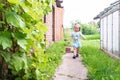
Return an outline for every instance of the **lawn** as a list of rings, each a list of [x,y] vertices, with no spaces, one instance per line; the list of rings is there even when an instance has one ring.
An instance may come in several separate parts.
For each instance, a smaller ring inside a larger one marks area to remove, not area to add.
[[[113,59],[106,54],[100,50],[100,41],[99,39],[92,39],[92,38],[90,35],[91,39],[90,38],[87,40],[82,40],[82,46],[80,54],[81,54],[83,58],[83,62],[86,66],[88,69],[88,76],[89,80],[120,80],[120,75],[119,77],[120,71],[120,60],[116,59]],[[89,37],[88,35],[87,37]],[[94,36],[92,37],[94,38]]]

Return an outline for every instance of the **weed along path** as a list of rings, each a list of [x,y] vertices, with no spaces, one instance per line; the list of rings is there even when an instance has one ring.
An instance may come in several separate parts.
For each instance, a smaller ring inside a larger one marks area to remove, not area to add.
[[[56,74],[55,72],[54,80],[87,80],[87,69],[83,64],[81,60],[82,60],[80,55],[78,58],[74,59],[72,58],[73,54],[71,53],[67,53],[65,54],[64,54],[62,58],[63,60],[62,64],[56,69]]]

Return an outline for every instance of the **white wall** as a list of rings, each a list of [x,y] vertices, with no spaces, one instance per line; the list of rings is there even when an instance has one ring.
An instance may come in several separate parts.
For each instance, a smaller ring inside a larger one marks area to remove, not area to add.
[[[119,19],[119,11],[117,11],[109,15],[104,17],[105,18],[102,18],[100,23],[101,27],[101,41],[100,39],[101,43],[101,49],[103,49],[108,52],[111,53],[116,54],[114,55],[119,55],[120,51],[119,53],[119,40],[120,42],[119,38],[119,34],[120,36],[119,31],[119,22],[120,24]]]
[[[109,15],[108,16],[108,29],[107,27],[108,33],[107,31],[108,35],[108,39],[107,42],[108,44],[107,43],[108,47],[108,51],[112,53],[112,38],[113,34],[112,29],[112,21],[113,23],[112,18],[112,14],[111,14]]]
[[[103,42],[104,38],[104,19],[101,19],[100,24],[100,49],[104,49],[103,45],[104,47],[104,40]]]
[[[103,25],[104,23],[103,28],[104,26],[103,31],[103,39],[104,37],[103,42],[103,47],[106,51],[107,49],[107,17],[104,17],[103,20],[103,22],[104,20]]]
[[[113,52],[114,54],[118,54],[119,52],[118,53],[119,49],[119,36],[118,38],[119,31],[118,33],[119,29],[118,31],[119,27],[119,11],[117,11],[113,13]]]

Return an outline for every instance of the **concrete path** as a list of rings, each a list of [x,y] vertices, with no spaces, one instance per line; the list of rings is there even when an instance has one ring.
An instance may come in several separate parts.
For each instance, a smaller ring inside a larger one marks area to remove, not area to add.
[[[63,60],[62,64],[56,69],[56,74],[55,72],[54,80],[87,80],[87,71],[86,67],[82,64],[81,60],[81,56],[79,54],[79,57],[75,59],[72,58],[73,54],[71,53],[67,53],[65,54],[64,54],[62,58]]]

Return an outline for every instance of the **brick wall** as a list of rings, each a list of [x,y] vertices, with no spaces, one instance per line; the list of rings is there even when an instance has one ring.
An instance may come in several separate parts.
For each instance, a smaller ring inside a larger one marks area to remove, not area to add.
[[[46,40],[50,41],[48,42],[51,43],[52,43],[53,39],[52,35],[53,37],[53,26],[52,28],[53,21],[52,17],[53,18],[52,16],[52,12],[50,13],[49,14],[45,16],[45,22],[47,26],[48,30],[48,32],[46,34]]]
[[[63,8],[61,8],[54,6],[54,16],[53,14],[54,18],[53,16],[54,20],[54,24],[53,26],[54,30],[54,34],[53,32],[54,36],[54,41],[58,41],[63,39]]]
[[[48,28],[48,32],[46,34],[46,41],[47,39],[50,45],[52,42],[58,41],[63,39],[63,10],[64,12],[63,8],[60,8],[56,6],[53,6],[52,11],[52,12],[47,15],[46,15],[44,20]]]

